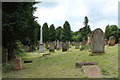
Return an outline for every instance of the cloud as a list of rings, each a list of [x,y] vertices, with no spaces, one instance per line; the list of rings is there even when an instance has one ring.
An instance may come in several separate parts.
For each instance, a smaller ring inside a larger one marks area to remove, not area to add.
[[[77,31],[81,28],[83,27],[83,23],[85,15],[86,16],[88,16],[89,22],[89,24],[91,28],[91,30],[93,30],[99,27],[100,28],[104,31],[106,26],[109,24],[116,24],[117,26],[118,15],[117,17],[118,13],[118,8],[117,3],[118,5],[118,0],[88,0],[90,1],[86,0],[73,0],[75,1],[71,0],[40,0],[43,2],[36,5],[38,8],[34,15],[40,18],[37,19],[40,25],[41,25],[46,22],[50,25],[53,24],[56,26],[54,27],[62,26],[66,20],[69,21],[69,22],[71,26],[72,31]]]

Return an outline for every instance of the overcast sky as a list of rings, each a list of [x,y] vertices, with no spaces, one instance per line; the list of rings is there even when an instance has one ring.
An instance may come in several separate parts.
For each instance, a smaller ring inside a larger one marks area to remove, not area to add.
[[[66,20],[70,23],[71,29],[73,31],[77,31],[81,28],[83,27],[83,23],[85,15],[86,16],[88,16],[89,22],[89,23],[91,30],[93,30],[97,28],[101,28],[104,32],[105,31],[105,27],[109,24],[110,25],[114,24],[118,25],[118,1],[120,0],[36,0],[42,2],[34,6],[38,7],[34,15],[38,17],[37,19],[38,23],[42,26],[46,21],[50,27],[51,24],[54,24],[56,28],[59,26],[63,26],[63,25]]]

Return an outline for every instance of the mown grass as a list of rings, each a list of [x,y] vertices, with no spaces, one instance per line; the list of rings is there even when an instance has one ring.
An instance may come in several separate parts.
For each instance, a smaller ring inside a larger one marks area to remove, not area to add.
[[[76,62],[97,62],[99,67],[100,67],[102,73],[104,78],[118,78],[118,45],[114,45],[116,46],[105,46],[105,54],[101,55],[93,56],[89,56],[89,53],[91,53],[87,50],[81,51],[78,49],[76,49],[73,47],[70,48],[69,51],[65,52],[63,52],[60,50],[56,50],[56,51],[51,53],[51,55],[43,57],[39,57],[45,54],[50,52],[47,50],[45,50],[45,53],[39,54],[38,55],[38,51],[32,52],[27,53],[27,55],[26,57],[22,57],[22,61],[27,60],[31,60],[34,62],[30,63],[23,63],[23,69],[17,71],[13,71],[12,69],[11,62],[10,62],[6,65],[3,68],[3,78],[87,78],[87,77],[83,72],[81,68],[76,68],[75,65]]]

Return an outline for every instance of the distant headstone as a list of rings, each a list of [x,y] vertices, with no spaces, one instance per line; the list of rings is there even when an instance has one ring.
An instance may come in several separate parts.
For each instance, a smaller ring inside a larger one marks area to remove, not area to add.
[[[69,42],[67,40],[66,45],[67,51],[69,48]]]
[[[45,48],[48,49],[49,49],[49,45],[47,41],[45,44]]]
[[[94,53],[104,53],[104,35],[103,31],[99,28],[95,29],[92,33],[91,38],[91,52]]]
[[[62,49],[62,43],[58,41],[57,42],[57,48],[55,49],[59,50]]]
[[[77,42],[75,44],[75,49],[79,49],[80,48],[80,44],[81,43]]]
[[[51,42],[50,44],[49,51],[50,52],[54,52],[55,46],[55,44]]]
[[[18,70],[22,69],[22,63],[20,58],[14,58],[13,61],[13,68],[14,70]]]
[[[85,40],[81,42],[80,45],[81,46],[83,46],[87,44],[87,40],[86,42]]]
[[[75,46],[75,42],[72,42],[71,45],[74,46]]]
[[[105,45],[108,45],[108,41],[109,40],[105,39]]]
[[[85,66],[83,67],[83,71],[88,77],[89,78],[103,78],[103,76],[99,67],[97,65],[95,66]]]
[[[116,37],[112,36],[109,38],[108,45],[110,46],[114,46],[115,44],[115,38]]]
[[[65,46],[67,46],[66,42],[62,42],[62,52],[63,52],[67,51],[67,47]]]

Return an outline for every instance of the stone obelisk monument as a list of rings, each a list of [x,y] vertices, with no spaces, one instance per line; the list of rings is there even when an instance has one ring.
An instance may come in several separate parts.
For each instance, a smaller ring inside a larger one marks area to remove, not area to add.
[[[39,47],[39,51],[37,52],[42,53],[44,52],[44,48],[42,40],[42,26],[40,29],[40,40]]]

